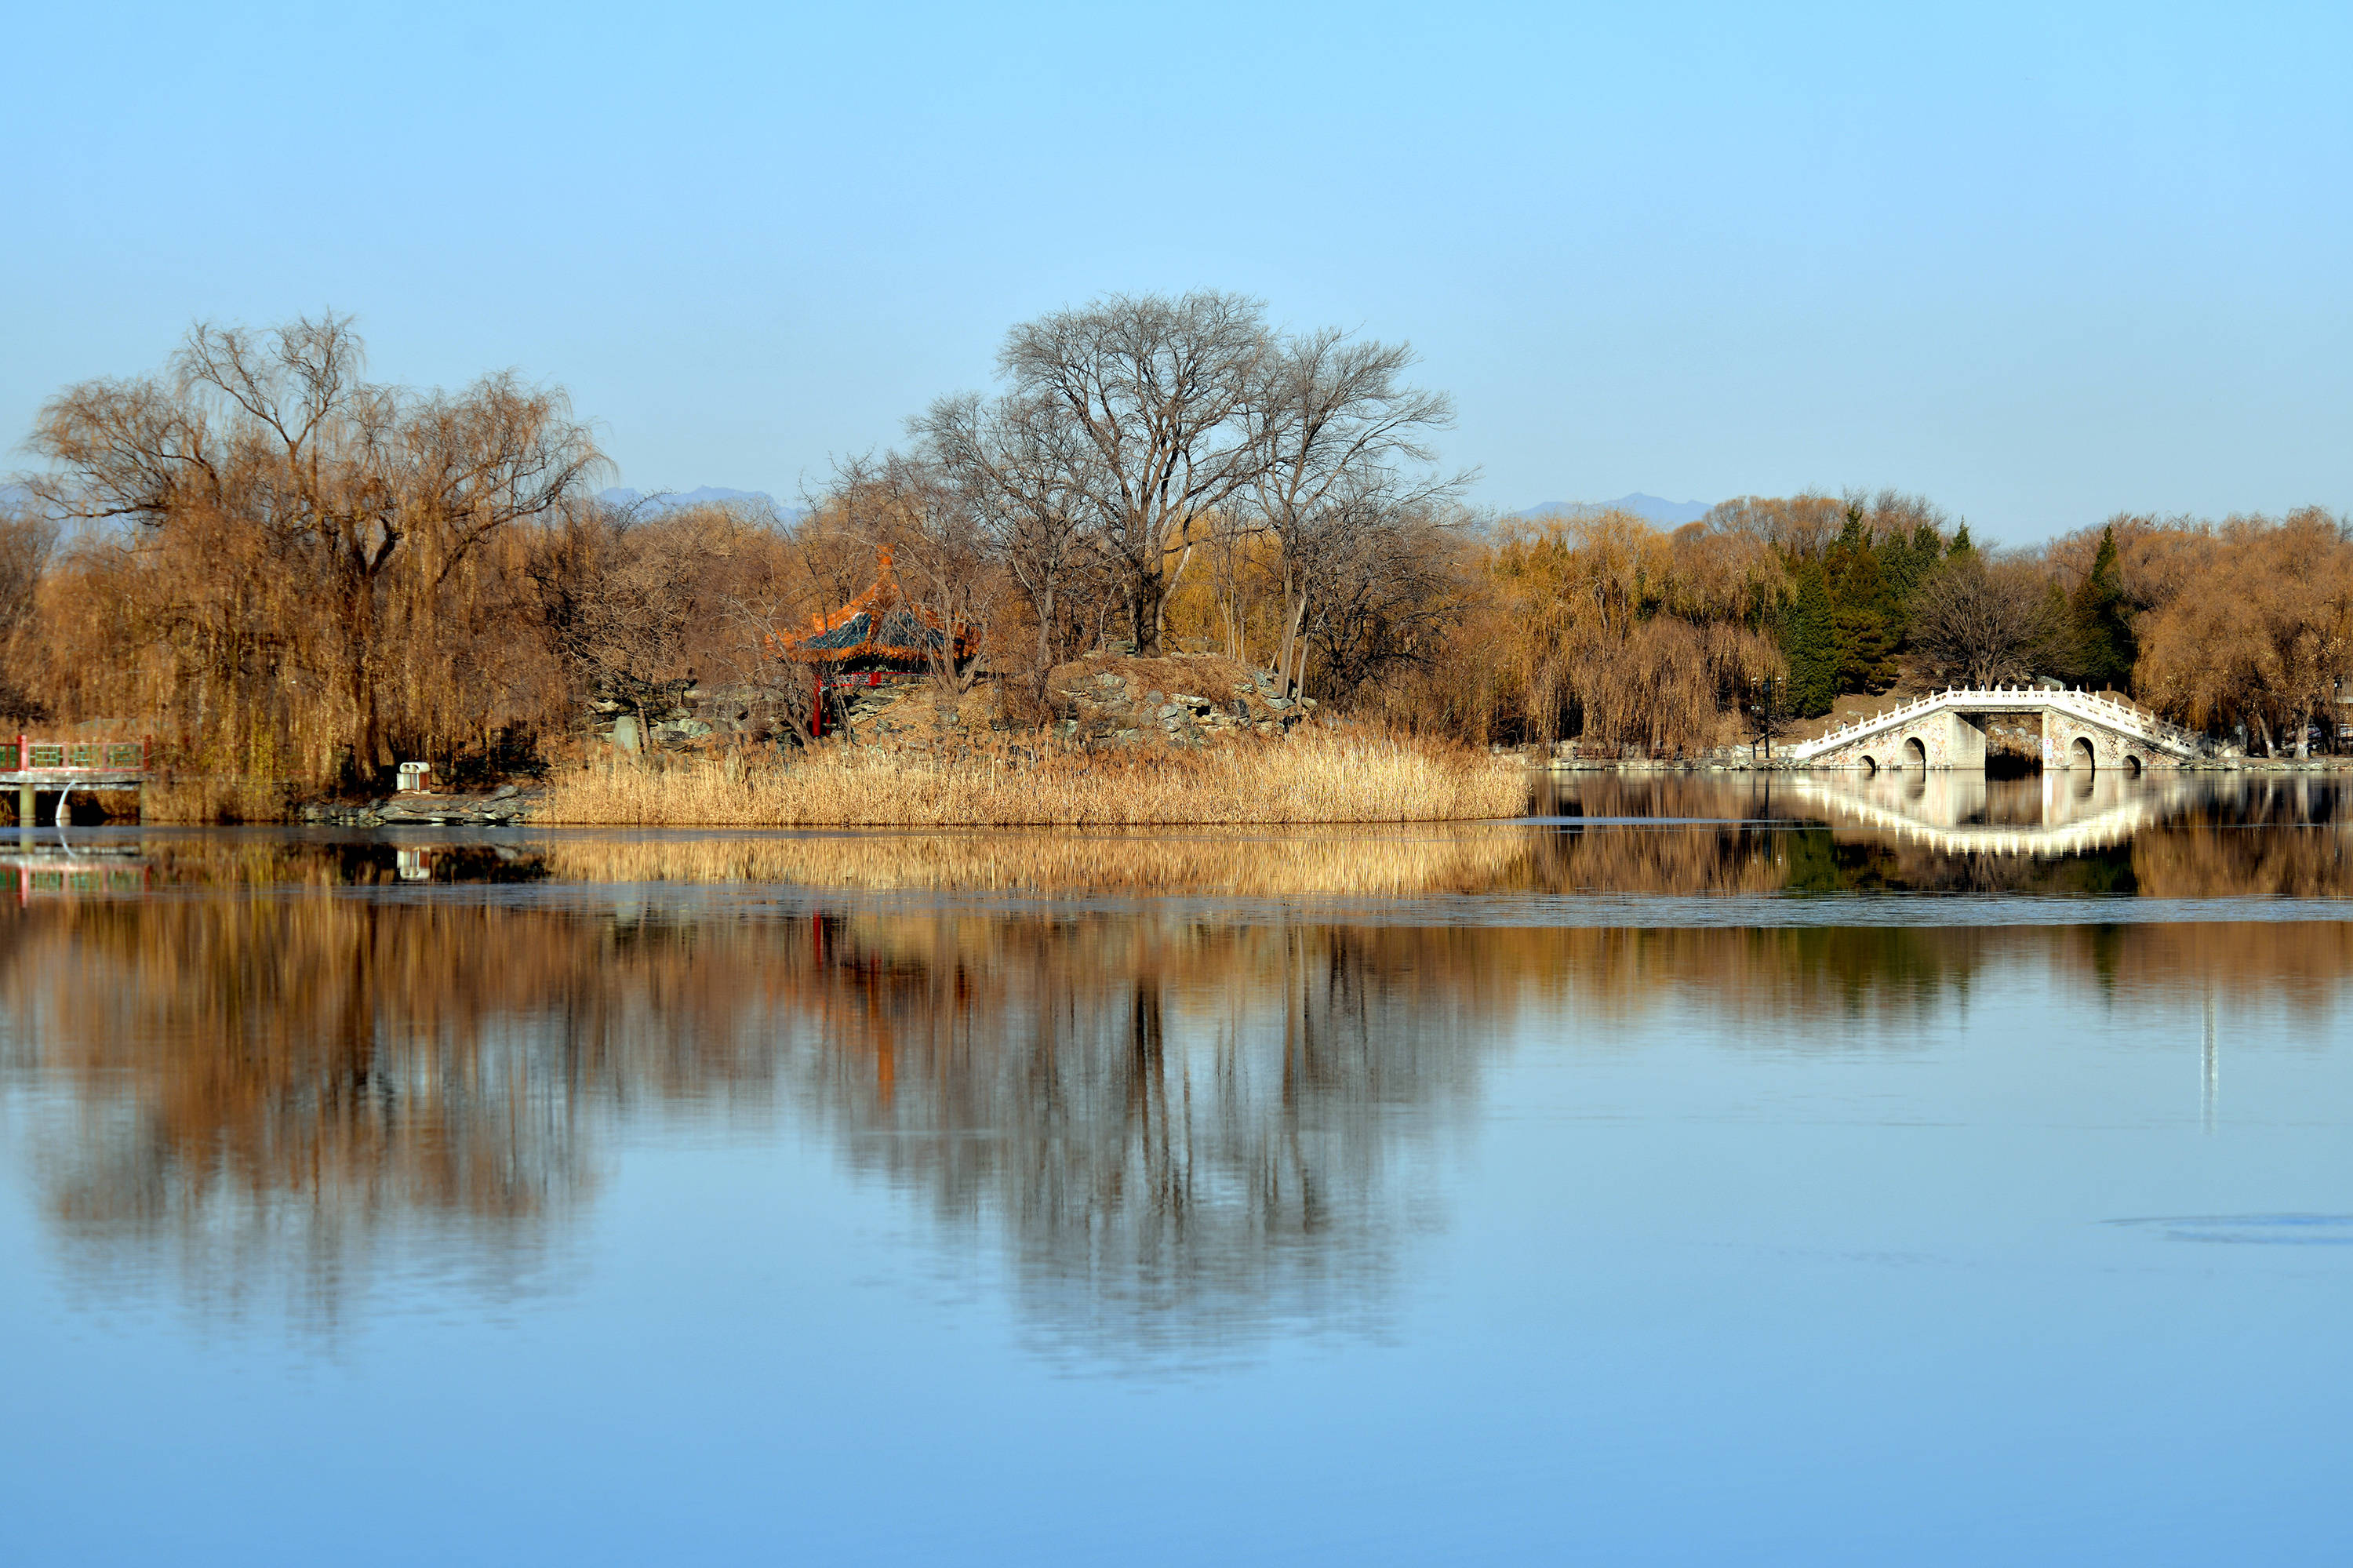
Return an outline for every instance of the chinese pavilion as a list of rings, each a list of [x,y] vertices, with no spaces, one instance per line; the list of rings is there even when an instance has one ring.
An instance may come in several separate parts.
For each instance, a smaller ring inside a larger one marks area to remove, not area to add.
[[[975,630],[960,623],[951,627],[942,618],[910,600],[898,578],[889,547],[878,550],[877,578],[870,588],[830,613],[818,617],[801,630],[770,638],[776,656],[810,667],[812,680],[811,734],[822,733],[826,692],[846,688],[884,685],[922,677],[945,651],[960,664],[974,656],[979,641]]]

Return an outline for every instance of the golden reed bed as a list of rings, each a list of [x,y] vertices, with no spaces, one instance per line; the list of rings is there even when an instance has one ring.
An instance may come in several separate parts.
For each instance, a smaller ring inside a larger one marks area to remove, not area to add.
[[[1442,747],[1379,735],[1310,732],[1282,742],[1174,756],[1058,754],[1027,764],[981,758],[948,761],[832,748],[784,767],[691,764],[658,769],[598,763],[553,779],[535,821],[553,824],[664,826],[1096,826],[1353,823],[1460,821],[1516,816],[1527,810],[1528,786],[1522,768],[1461,747]]]

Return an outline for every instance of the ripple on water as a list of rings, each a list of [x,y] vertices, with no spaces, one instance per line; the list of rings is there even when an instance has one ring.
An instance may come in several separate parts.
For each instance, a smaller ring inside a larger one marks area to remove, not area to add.
[[[2353,1214],[2250,1214],[2246,1215],[2157,1216],[2112,1220],[2109,1224],[2157,1232],[2168,1240],[2215,1244],[2283,1245],[2353,1245]]]

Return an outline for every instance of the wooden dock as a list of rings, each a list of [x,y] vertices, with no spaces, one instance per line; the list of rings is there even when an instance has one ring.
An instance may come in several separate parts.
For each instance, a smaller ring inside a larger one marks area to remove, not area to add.
[[[13,741],[0,739],[0,789],[13,788],[16,792],[18,827],[28,828],[37,821],[39,794],[47,793],[63,800],[73,790],[137,790],[142,794],[150,775],[148,743],[144,740],[44,740],[19,734]]]

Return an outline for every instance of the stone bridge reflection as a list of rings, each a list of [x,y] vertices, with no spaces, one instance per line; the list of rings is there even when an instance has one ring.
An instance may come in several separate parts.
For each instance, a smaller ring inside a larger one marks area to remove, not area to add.
[[[1863,775],[1794,775],[1788,787],[1794,800],[1838,827],[1867,829],[1942,854],[2052,856],[2083,853],[2125,844],[2147,829],[2183,817],[2207,792],[2200,782],[2176,775],[2124,776],[2115,773],[2042,773],[2038,779],[1989,781],[1980,773],[1917,771]]]

